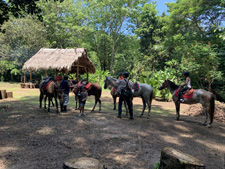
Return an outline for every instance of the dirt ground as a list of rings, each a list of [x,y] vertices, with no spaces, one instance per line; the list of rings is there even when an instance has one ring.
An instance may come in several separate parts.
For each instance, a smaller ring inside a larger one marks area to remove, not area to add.
[[[86,116],[78,117],[78,110],[74,110],[73,94],[71,92],[69,111],[60,115],[55,115],[55,109],[51,106],[51,113],[47,113],[44,109],[39,109],[38,104],[38,89],[23,89],[24,95],[22,99],[10,99],[0,100],[0,169],[57,169],[62,168],[63,162],[70,158],[83,157],[89,157],[96,158],[109,169],[152,169],[160,159],[160,154],[163,147],[168,146],[184,152],[197,158],[203,162],[208,169],[225,169],[225,125],[223,121],[215,120],[212,128],[207,128],[201,124],[205,121],[205,116],[190,116],[191,106],[185,105],[181,105],[181,121],[175,121],[175,105],[171,102],[161,102],[154,100],[152,104],[151,118],[147,119],[147,111],[142,119],[138,117],[142,108],[142,103],[140,98],[134,98],[134,120],[131,120],[124,114],[121,119],[116,118],[117,112],[113,110],[113,102],[109,92],[103,92],[102,99],[102,110],[99,114],[97,104],[96,111],[90,112],[93,105],[94,97],[89,97],[85,110],[87,114]],[[33,96],[28,96],[26,90],[37,90]]]

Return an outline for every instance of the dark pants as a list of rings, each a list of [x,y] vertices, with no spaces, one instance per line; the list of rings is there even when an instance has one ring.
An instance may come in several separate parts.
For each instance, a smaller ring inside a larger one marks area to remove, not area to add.
[[[183,99],[183,98],[182,95],[183,97],[183,92],[189,89],[188,87],[184,87],[186,88],[181,88],[179,91],[179,99]]]
[[[133,111],[131,97],[127,97],[120,94],[119,99],[118,112],[118,116],[121,117],[122,111],[122,101],[126,101],[127,105],[129,110],[130,118],[133,118]]]

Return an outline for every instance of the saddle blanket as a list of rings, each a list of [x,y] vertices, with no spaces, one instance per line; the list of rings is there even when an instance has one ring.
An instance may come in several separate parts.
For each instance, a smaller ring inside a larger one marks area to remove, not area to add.
[[[48,88],[49,86],[52,81],[51,79],[49,82],[45,83],[43,83],[42,87],[44,90],[48,90]]]
[[[192,89],[183,94],[183,98],[191,99],[193,96],[193,92],[194,94],[195,89]],[[176,91],[175,95],[173,96],[178,96],[180,88],[179,87]]]
[[[137,92],[139,89],[139,84],[137,82],[136,85],[133,85],[132,88],[134,91],[135,92]]]
[[[90,90],[91,86],[92,83],[89,83],[85,85],[86,84],[81,83],[81,81],[79,81],[78,86],[81,87],[79,86],[84,86],[88,89],[86,90]]]

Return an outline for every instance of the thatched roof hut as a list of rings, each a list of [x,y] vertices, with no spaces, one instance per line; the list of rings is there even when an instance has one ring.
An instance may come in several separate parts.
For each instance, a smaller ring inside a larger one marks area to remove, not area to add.
[[[22,69],[25,70],[35,71],[44,70],[48,70],[50,69],[67,73],[72,73],[79,72],[80,74],[87,73],[95,73],[95,69],[94,65],[87,55],[87,50],[84,48],[64,49],[59,49],[41,48],[37,53],[26,62],[25,63]]]

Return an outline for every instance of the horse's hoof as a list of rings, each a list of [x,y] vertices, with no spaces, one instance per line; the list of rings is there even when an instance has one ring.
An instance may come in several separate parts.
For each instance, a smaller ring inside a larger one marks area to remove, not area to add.
[[[147,119],[150,119],[150,116],[147,116]]]
[[[207,128],[211,128],[211,125],[209,124],[206,125]]]
[[[142,114],[138,117],[142,117],[144,115]]]
[[[177,118],[174,119],[178,121],[179,121],[179,120],[178,116]]]

